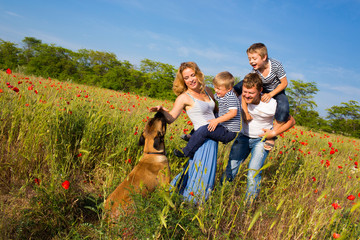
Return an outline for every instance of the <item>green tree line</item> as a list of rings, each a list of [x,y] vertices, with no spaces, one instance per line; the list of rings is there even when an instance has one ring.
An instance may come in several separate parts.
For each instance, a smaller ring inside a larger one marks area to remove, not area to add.
[[[176,69],[171,65],[159,62],[152,61],[148,59],[142,60],[140,66],[136,67],[128,61],[119,61],[114,53],[96,51],[85,49],[81,49],[75,52],[52,44],[47,44],[38,39],[31,37],[25,37],[20,47],[17,44],[0,39],[0,69],[5,69],[9,68],[30,75],[46,77],[51,77],[65,81],[70,81],[126,92],[131,92],[155,98],[174,100],[175,97],[172,91],[172,83],[176,73]]]
[[[96,51],[85,49],[74,51],[57,46],[53,44],[47,44],[38,39],[31,37],[25,37],[20,45],[0,39],[0,69],[5,69],[9,68],[25,74],[46,77],[51,77],[66,81],[71,81],[126,92],[130,92],[145,96],[161,99],[175,100],[175,96],[172,91],[172,83],[176,73],[176,68],[171,65],[146,59],[142,60],[138,67],[127,61],[120,61],[114,53]],[[290,110],[295,119],[297,124],[308,127],[315,130],[320,130],[360,138],[360,107],[358,102],[353,100],[348,102],[344,102],[339,106],[333,106],[327,110],[327,116],[324,118],[320,117],[318,112],[314,110],[317,105],[314,100],[314,95],[319,91],[315,82],[305,82],[301,80],[290,80],[290,83],[286,91],[289,98]],[[211,85],[213,76],[206,76],[205,79],[207,84]],[[238,82],[240,77],[235,77]]]

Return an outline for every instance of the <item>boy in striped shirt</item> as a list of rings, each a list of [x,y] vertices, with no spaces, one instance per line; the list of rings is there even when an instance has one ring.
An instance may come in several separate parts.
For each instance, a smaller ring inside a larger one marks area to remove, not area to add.
[[[218,117],[209,121],[209,124],[201,127],[192,134],[186,147],[182,149],[183,153],[175,148],[174,152],[175,156],[182,157],[188,157],[192,158],[198,148],[205,142],[207,137],[216,141],[220,141],[226,144],[234,139],[240,130],[240,122],[241,118],[240,113],[240,104],[236,95],[233,91],[234,81],[235,81],[233,75],[229,72],[225,71],[217,74],[213,80],[214,89],[216,94],[214,95],[215,99],[218,103],[219,111]]]
[[[247,53],[250,65],[253,67],[251,73],[257,73],[260,77],[263,83],[263,89],[261,99],[261,101],[268,103],[272,97],[277,101],[277,105],[276,109],[275,116],[274,130],[276,130],[282,125],[287,122],[290,116],[289,111],[289,104],[287,96],[285,94],[285,88],[287,87],[288,81],[287,83],[286,73],[281,63],[274,59],[268,57],[267,47],[262,43],[254,43],[247,49]],[[263,147],[267,150],[271,150],[274,145],[275,139],[267,139]],[[233,87],[234,89],[240,96],[242,91],[242,81]],[[244,109],[244,117],[247,121],[251,121],[251,117],[248,112],[245,105]]]

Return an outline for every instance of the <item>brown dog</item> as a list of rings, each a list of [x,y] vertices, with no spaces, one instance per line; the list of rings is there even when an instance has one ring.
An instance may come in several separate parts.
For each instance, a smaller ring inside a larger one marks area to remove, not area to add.
[[[124,211],[128,210],[133,201],[131,197],[131,193],[139,193],[143,196],[154,191],[158,185],[167,185],[170,181],[170,169],[168,160],[165,154],[165,149],[164,138],[166,131],[166,121],[164,115],[159,111],[146,125],[144,130],[140,137],[139,145],[144,145],[143,155],[139,162],[125,179],[107,198],[105,204],[105,208],[106,214],[109,214],[112,220],[117,220],[121,212],[119,208],[120,206]]]

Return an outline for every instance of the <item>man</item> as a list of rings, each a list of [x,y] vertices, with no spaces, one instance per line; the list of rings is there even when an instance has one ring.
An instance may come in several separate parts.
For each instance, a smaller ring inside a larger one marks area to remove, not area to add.
[[[271,139],[292,127],[296,123],[292,116],[277,130],[272,130],[274,117],[277,103],[273,98],[268,102],[261,102],[262,82],[257,73],[250,73],[244,77],[242,89],[241,102],[242,109],[247,109],[248,112],[242,114],[242,116],[250,113],[252,120],[247,122],[245,117],[242,118],[242,129],[233,144],[230,152],[229,159],[223,178],[226,177],[226,180],[232,182],[238,171],[240,165],[248,156],[251,152],[251,157],[248,168],[249,170],[247,176],[247,189],[245,197],[245,202],[248,207],[251,204],[257,196],[260,190],[261,175],[261,171],[257,173],[258,170],[262,168],[269,151],[264,148],[263,135],[267,139]],[[247,108],[243,107],[247,103]]]

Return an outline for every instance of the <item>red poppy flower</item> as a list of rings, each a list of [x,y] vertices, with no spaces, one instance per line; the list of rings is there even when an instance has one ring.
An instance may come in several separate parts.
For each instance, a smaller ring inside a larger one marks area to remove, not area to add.
[[[189,194],[192,196],[194,196],[194,192],[192,190]]]
[[[40,179],[36,178],[35,177],[34,182],[35,184],[39,185],[40,183]]]
[[[337,233],[333,233],[333,238],[338,239],[340,236],[341,235]]]
[[[354,195],[350,195],[346,198],[349,200],[353,201],[355,198],[355,196]]]
[[[315,176],[314,178],[313,176],[312,179],[315,183],[316,179]]]
[[[360,192],[358,195],[359,199],[360,197]]]
[[[0,93],[4,92],[2,91],[4,90],[0,89]]]
[[[327,168],[328,167],[330,166],[330,161],[328,160],[327,159],[325,164]]]
[[[11,69],[8,68],[6,71],[7,74],[11,74],[12,73]]]
[[[62,183],[62,187],[67,190],[69,188],[70,184],[71,183],[67,180]]]
[[[82,155],[82,153],[80,153],[76,156],[79,157],[83,156]]]
[[[333,203],[332,205],[335,210],[341,208],[341,206],[337,203]]]
[[[16,87],[15,86],[12,90],[16,92],[19,92],[19,89]]]
[[[331,155],[335,153],[334,149],[333,151],[332,149],[330,152]]]

